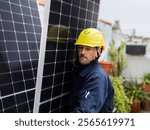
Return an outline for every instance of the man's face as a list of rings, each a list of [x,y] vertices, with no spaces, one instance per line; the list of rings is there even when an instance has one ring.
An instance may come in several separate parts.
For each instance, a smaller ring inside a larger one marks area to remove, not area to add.
[[[97,49],[95,47],[83,46],[79,46],[77,47],[79,60],[80,64],[84,65],[88,64],[92,61],[97,57]]]

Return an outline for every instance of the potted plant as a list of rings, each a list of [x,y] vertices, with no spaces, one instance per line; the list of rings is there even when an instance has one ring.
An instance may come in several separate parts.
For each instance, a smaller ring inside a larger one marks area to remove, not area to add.
[[[129,81],[126,87],[126,93],[130,100],[130,102],[132,102],[131,108],[131,112],[140,112],[141,110],[141,104],[142,100],[146,100],[145,99],[149,100],[149,99],[148,95],[146,91],[144,91],[143,87],[139,86],[137,83],[137,81],[131,81],[130,83]]]
[[[100,61],[99,63],[108,75],[110,74],[112,66],[112,62]]]
[[[125,43],[123,42],[121,42],[119,47],[118,48],[115,46],[115,42],[113,39],[112,42],[110,45],[109,55],[109,59],[112,63],[112,73],[111,71],[112,76],[121,76],[124,68],[127,66],[127,63],[125,59],[124,58],[124,53]]]
[[[143,78],[144,82],[143,80],[144,84],[143,87],[145,88],[143,89],[149,92],[150,92],[150,73],[145,73],[144,76],[144,80]]]
[[[149,99],[150,97],[150,73],[146,73],[144,74],[143,83],[143,89],[148,93]],[[143,110],[148,111],[150,111],[150,100],[147,99],[142,101]]]
[[[111,77],[111,79],[114,89],[115,94],[114,95],[114,112],[117,113],[121,113],[130,112],[130,109],[131,103],[129,99],[126,95],[125,90],[124,92],[123,82],[124,84],[124,79],[120,76],[118,77]]]

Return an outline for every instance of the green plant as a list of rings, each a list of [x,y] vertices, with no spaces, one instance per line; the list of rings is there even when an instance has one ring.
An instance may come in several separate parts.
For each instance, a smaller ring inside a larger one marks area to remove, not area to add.
[[[150,73],[145,73],[144,75],[144,79],[142,80],[144,80],[144,84],[150,85]]]
[[[127,66],[127,63],[125,59],[124,58],[124,51],[125,43],[123,42],[121,42],[120,46],[118,48],[115,46],[115,42],[113,39],[112,42],[110,45],[109,55],[109,59],[112,63],[113,61],[112,74],[114,76],[121,76],[124,68]]]
[[[114,95],[114,112],[118,113],[129,112],[130,112],[130,108],[131,104],[127,96],[126,95],[126,94],[123,87],[123,83],[124,81],[122,77],[121,76],[119,77],[111,77],[112,82],[114,89],[115,94]]]
[[[148,99],[149,101],[148,93],[145,91],[144,91],[143,87],[139,86],[137,83],[137,81],[132,81],[128,83],[126,87],[126,93],[132,103],[134,100],[143,100]]]

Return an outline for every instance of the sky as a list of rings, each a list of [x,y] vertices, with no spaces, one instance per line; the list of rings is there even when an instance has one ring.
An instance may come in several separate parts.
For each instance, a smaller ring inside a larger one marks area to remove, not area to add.
[[[116,20],[119,20],[120,22],[120,26],[123,32],[130,32],[134,29],[136,30],[136,34],[137,36],[150,37],[150,0],[101,0],[99,17],[105,19],[105,20],[109,20],[113,22]]]

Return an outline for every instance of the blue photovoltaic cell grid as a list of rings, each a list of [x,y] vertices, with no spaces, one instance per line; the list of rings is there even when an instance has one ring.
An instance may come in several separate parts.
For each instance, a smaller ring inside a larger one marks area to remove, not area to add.
[[[33,110],[34,96],[38,61],[38,52],[40,44],[41,32],[41,27],[37,5],[37,0],[0,0],[0,112],[32,112]]]
[[[51,4],[49,14],[49,22],[47,38],[46,50],[44,66],[43,80],[42,85],[41,96],[39,105],[40,107],[39,112],[68,112],[68,103],[70,90],[72,89],[73,71],[73,66],[75,59],[76,54],[75,53],[75,48],[74,43],[77,37],[81,31],[85,28],[92,27],[97,28],[97,24],[100,1],[101,0],[51,0]]]
[[[36,0],[0,0],[0,112],[33,112],[33,108],[34,100],[36,77],[37,73],[38,57],[38,53],[40,45],[41,31],[41,27]],[[72,87],[73,73],[73,66],[75,59],[75,51],[74,43],[77,37],[81,31],[85,28],[92,27],[97,28],[97,23],[100,0],[51,0],[51,5],[49,13],[49,23],[47,35],[46,52],[45,54],[44,69],[42,81],[42,87],[40,101],[39,106],[39,112],[68,112],[68,104],[69,94]]]

